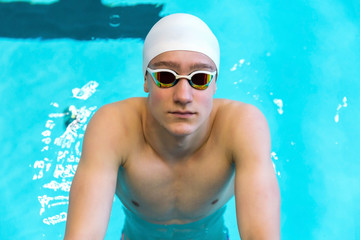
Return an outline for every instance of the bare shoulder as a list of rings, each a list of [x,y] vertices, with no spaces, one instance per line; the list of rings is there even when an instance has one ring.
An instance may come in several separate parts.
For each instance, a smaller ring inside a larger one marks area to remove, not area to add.
[[[92,127],[104,127],[109,130],[113,131],[117,129],[127,129],[131,126],[128,126],[135,123],[140,117],[143,111],[145,104],[145,98],[131,98],[125,100],[107,104],[101,107],[94,115],[91,120],[89,125]]]
[[[139,135],[137,131],[141,131],[141,117],[145,104],[145,99],[141,98],[132,98],[129,99],[109,104],[103,106],[94,114],[89,123],[85,133],[84,144],[83,144],[85,152],[90,152],[94,154],[92,149],[96,149],[97,152],[101,152],[104,154],[109,154],[114,153],[117,157],[126,154],[126,149],[128,149],[128,145],[132,143],[133,138],[135,138]]]
[[[253,105],[244,103],[243,102],[225,99],[214,99],[214,105],[216,109],[216,118],[226,122],[226,123],[231,124],[231,127],[234,128],[242,127],[242,122],[247,125],[260,124],[267,124],[265,117],[259,109]]]
[[[96,115],[104,116],[108,114],[112,115],[115,114],[114,117],[118,117],[121,115],[124,120],[126,116],[130,116],[132,117],[134,113],[135,115],[140,112],[145,105],[145,98],[130,98],[125,100],[115,102],[102,106],[96,113]],[[114,121],[114,118],[110,118],[113,119]]]
[[[216,99],[214,105],[217,110],[214,124],[215,128],[221,129],[219,134],[229,151],[233,154],[238,155],[238,159],[243,159],[247,155],[257,153],[266,155],[270,150],[270,133],[266,118],[258,108],[252,105],[236,101],[221,99]]]

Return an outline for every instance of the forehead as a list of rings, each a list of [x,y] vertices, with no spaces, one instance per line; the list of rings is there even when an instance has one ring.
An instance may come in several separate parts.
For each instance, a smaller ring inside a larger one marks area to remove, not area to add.
[[[175,69],[205,69],[215,71],[216,67],[215,63],[206,55],[200,52],[180,50],[170,51],[162,53],[157,56],[150,61],[149,66],[152,67],[165,67]]]

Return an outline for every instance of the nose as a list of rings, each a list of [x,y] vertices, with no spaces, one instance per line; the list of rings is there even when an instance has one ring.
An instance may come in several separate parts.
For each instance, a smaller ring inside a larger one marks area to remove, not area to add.
[[[182,105],[185,105],[193,101],[193,89],[189,83],[187,79],[183,78],[184,79],[179,79],[179,82],[173,87],[174,89],[174,95],[173,93],[174,102],[178,103]]]

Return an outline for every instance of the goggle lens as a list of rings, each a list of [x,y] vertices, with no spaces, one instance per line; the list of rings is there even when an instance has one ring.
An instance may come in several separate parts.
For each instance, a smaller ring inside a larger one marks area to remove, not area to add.
[[[148,68],[147,70],[152,76],[154,80],[157,85],[158,86],[162,88],[168,88],[173,86],[177,83],[180,78],[186,78],[189,82],[192,87],[199,90],[203,90],[207,88],[214,76],[215,76],[216,72],[200,71],[196,71],[187,76],[185,75],[179,75],[175,72],[169,69],[159,69],[155,70]]]
[[[176,79],[175,75],[169,72],[155,72],[154,75],[155,79],[161,83],[164,84],[169,84],[173,83]]]
[[[202,85],[206,85],[211,80],[212,76],[212,75],[204,73],[196,73],[198,74],[194,74],[191,79],[192,83],[193,83],[200,86]]]

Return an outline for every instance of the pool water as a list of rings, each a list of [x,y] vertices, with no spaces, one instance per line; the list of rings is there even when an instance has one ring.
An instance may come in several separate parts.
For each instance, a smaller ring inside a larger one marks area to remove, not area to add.
[[[270,126],[272,139],[272,158],[280,186],[282,201],[281,228],[283,239],[360,239],[360,157],[360,96],[360,5],[355,1],[329,0],[326,4],[320,0],[283,2],[274,0],[212,1],[143,1],[105,0],[101,2],[87,1],[26,0],[20,1],[0,0],[0,156],[1,160],[0,239],[62,239],[64,235],[69,189],[81,152],[82,139],[88,121],[94,112],[104,104],[136,96],[146,96],[142,88],[142,49],[143,39],[150,26],[162,16],[177,12],[193,13],[204,20],[218,37],[221,49],[220,73],[216,97],[234,99],[255,105],[266,115]],[[121,202],[115,197],[106,239],[119,239],[123,222]],[[228,203],[225,219],[232,239],[240,239],[237,232],[234,199]],[[72,122],[70,105],[80,112],[76,124],[65,125]]]

